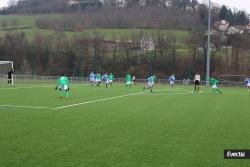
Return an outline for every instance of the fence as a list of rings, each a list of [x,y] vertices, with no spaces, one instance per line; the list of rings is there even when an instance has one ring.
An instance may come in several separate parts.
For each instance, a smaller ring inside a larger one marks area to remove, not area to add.
[[[55,84],[57,81],[59,77],[60,76],[46,76],[26,75],[14,75],[14,84]],[[229,87],[243,87],[245,86],[245,82],[222,81],[221,81],[220,84],[220,86]],[[72,83],[77,84],[88,83],[89,81],[88,77],[69,77],[69,82]],[[180,85],[193,85],[193,80],[188,79],[184,79],[182,80],[176,80],[175,84]],[[170,83],[169,82],[167,79],[157,79],[156,84],[162,85],[166,85]],[[7,75],[3,74],[0,74],[0,84],[6,84],[7,82]],[[123,78],[115,78],[115,82],[118,83],[125,83],[125,79]],[[144,84],[148,81],[145,79],[136,79],[136,82],[142,84]],[[206,81],[202,81],[200,85],[204,86],[206,85]]]

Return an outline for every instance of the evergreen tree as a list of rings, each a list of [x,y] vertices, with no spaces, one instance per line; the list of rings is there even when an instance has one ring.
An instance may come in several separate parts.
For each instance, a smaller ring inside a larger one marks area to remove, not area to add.
[[[230,8],[226,14],[225,19],[226,20],[231,24],[229,25],[234,25],[234,20],[235,22],[234,15],[231,9]]]
[[[220,12],[219,16],[221,20],[226,20],[227,18],[226,19],[228,11],[228,10],[224,4],[220,10]]]
[[[198,1],[196,0],[192,0],[191,5],[192,8],[195,8],[198,3]]]
[[[172,3],[174,7],[181,8],[182,6],[182,0],[172,0]]]
[[[238,25],[247,25],[249,22],[249,20],[246,15],[244,11],[240,11],[236,13],[235,16],[235,21],[237,22],[234,22]]]

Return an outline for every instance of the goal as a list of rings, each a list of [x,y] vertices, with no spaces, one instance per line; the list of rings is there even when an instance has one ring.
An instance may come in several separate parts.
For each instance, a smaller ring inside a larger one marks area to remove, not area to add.
[[[14,67],[13,61],[0,61],[0,83],[7,83],[8,77],[8,72],[12,70]],[[11,82],[12,80],[11,84],[13,85],[14,81],[14,78],[12,73]]]

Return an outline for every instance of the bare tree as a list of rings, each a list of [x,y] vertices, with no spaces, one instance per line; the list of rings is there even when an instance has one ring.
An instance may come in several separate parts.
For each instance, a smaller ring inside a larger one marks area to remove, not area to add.
[[[16,7],[18,2],[17,0],[9,0],[8,2],[8,6],[11,7]]]

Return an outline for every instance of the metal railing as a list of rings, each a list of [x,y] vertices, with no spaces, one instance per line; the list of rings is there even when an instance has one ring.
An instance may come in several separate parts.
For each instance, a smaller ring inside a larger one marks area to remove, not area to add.
[[[28,75],[14,75],[14,84],[55,84],[59,78],[61,76],[46,76]],[[246,85],[245,82],[222,81],[221,81],[220,84],[220,86],[227,87],[243,87]],[[79,84],[83,83],[87,83],[89,82],[89,78],[87,77],[67,77],[69,78],[69,82],[75,84],[73,83]],[[193,80],[185,79],[181,80],[177,80],[176,79],[175,84],[180,85],[192,85],[194,84]],[[169,84],[169,80],[167,79],[157,79],[155,83],[161,85],[165,85]],[[0,84],[6,84],[7,82],[7,75],[3,74],[0,74]],[[113,82],[120,83],[125,83],[125,78],[115,78],[115,81]],[[148,82],[147,81],[146,79],[136,79],[136,82],[140,84],[144,84]],[[206,81],[201,81],[201,86],[205,86],[206,85]]]

